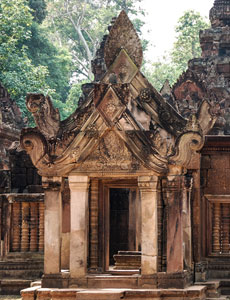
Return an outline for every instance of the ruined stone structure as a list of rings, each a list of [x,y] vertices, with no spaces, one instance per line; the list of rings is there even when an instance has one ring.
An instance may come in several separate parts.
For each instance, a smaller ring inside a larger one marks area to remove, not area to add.
[[[39,94],[29,94],[26,100],[28,108],[33,114],[37,127],[23,130],[21,134],[21,146],[26,150],[41,176],[45,195],[44,228],[44,274],[42,278],[42,288],[35,287],[22,292],[23,299],[152,299],[195,299],[218,298],[218,287],[230,273],[230,190],[229,185],[230,155],[229,129],[230,47],[230,1],[216,0],[210,12],[211,28],[200,33],[202,58],[191,60],[186,71],[172,88],[166,83],[159,94],[140,71],[142,60],[141,44],[133,26],[124,11],[114,20],[109,28],[109,35],[105,36],[95,59],[92,63],[95,76],[95,82],[83,86],[83,96],[77,109],[68,119],[61,122],[59,112],[53,106],[50,98]],[[222,279],[211,284],[210,279]],[[103,288],[116,288],[117,290],[103,290]]]
[[[21,113],[19,109],[15,103],[10,97],[5,88],[0,84],[0,169],[9,170],[9,163],[8,158],[6,153],[6,149],[7,149],[11,146],[12,142],[19,140],[20,131],[25,125],[22,118]]]
[[[10,97],[4,87],[0,84],[0,238],[0,293],[18,293],[21,289],[29,286],[31,281],[39,277],[43,272],[44,223],[44,196],[41,184],[41,178],[26,152],[20,148],[19,139],[21,130],[25,125],[18,107]]]

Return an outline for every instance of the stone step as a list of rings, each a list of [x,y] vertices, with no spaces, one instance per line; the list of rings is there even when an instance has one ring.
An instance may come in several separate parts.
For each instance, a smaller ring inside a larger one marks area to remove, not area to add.
[[[104,275],[100,275],[98,276],[89,276],[87,277],[88,281],[88,288],[137,288],[138,286],[138,280],[139,276],[138,275],[126,276],[118,276],[110,275],[102,276]]]
[[[220,280],[220,286],[221,294],[224,295],[230,295],[230,280],[226,279],[222,280],[224,279]]]
[[[24,260],[26,261],[20,260],[22,261],[15,260],[17,261],[0,261],[0,278],[6,278],[19,279],[23,278],[32,279],[36,279],[41,277],[43,273],[43,269],[44,265],[43,261],[32,261]]]
[[[220,295],[221,295],[220,290],[220,280],[213,280],[211,281],[212,280],[205,282],[198,282],[194,285],[202,285],[207,287],[207,289],[206,294],[208,298],[213,299],[219,299]]]
[[[206,298],[206,300],[226,300],[230,299],[229,297],[221,296],[218,298]]]
[[[140,272],[140,270],[138,269],[125,270],[115,269],[110,269],[108,272],[109,274],[114,275],[132,275],[139,274]]]
[[[194,300],[204,300],[205,298],[206,287],[202,286],[194,286],[184,289],[166,289],[168,290],[160,289],[123,289],[119,288],[115,289],[53,289],[34,287],[21,291],[21,295],[23,300],[43,300],[45,299],[54,300],[60,299],[67,300],[121,300],[119,299],[128,300],[157,300],[161,299]]]
[[[0,294],[3,295],[20,295],[20,291],[29,287],[30,287],[32,280],[13,279],[12,279],[4,279],[0,280]]]

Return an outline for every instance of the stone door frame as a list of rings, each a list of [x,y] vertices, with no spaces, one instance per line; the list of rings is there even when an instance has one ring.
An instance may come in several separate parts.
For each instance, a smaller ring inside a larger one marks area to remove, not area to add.
[[[99,247],[102,251],[99,252],[100,258],[99,260],[102,262],[102,268],[103,272],[109,272],[109,237],[110,233],[109,202],[109,188],[121,188],[136,189],[136,195],[137,195],[136,199],[139,199],[139,195],[138,184],[137,179],[122,179],[118,180],[114,178],[115,179],[104,179],[100,181],[99,198],[99,208],[100,206],[99,215],[99,223],[101,228],[101,232],[99,231]]]

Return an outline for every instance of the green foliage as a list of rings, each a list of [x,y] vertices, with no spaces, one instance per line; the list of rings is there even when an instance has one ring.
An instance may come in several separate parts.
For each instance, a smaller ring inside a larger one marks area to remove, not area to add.
[[[46,67],[48,71],[46,82],[51,89],[56,91],[55,95],[53,95],[56,99],[65,102],[67,98],[70,87],[69,82],[71,74],[71,60],[72,58],[70,54],[66,49],[55,46],[48,40],[47,35],[47,31],[36,23],[34,22],[31,27],[31,38],[25,42],[27,49],[28,57],[32,60],[34,65],[37,66],[41,65]]]
[[[29,7],[32,9],[33,20],[38,23],[41,24],[45,18],[47,14],[46,7],[46,5],[45,0],[28,0]]]
[[[201,56],[201,51],[199,39],[199,31],[209,27],[209,23],[205,19],[201,17],[200,13],[191,10],[185,12],[183,16],[179,19],[175,30],[177,35],[176,40],[171,51],[159,61],[153,63],[147,72],[147,77],[155,87],[159,90],[161,89],[166,79],[168,79],[170,84],[173,85],[181,74],[187,69],[188,61],[193,58]]]
[[[24,116],[28,118],[31,125],[33,122],[32,118],[25,105],[25,97],[28,92],[37,92],[46,94],[48,93],[53,97],[55,105],[60,108],[62,118],[66,117],[65,106],[61,101],[65,101],[69,91],[69,82],[71,74],[71,57],[68,51],[55,47],[47,38],[47,32],[37,23],[41,23],[46,14],[46,3],[42,0],[1,0],[0,5],[0,64],[0,80],[10,93],[11,97],[15,100],[22,111]]]
[[[155,88],[159,91],[160,91],[163,85],[168,78],[170,85],[173,85],[180,74],[180,72],[177,67],[172,63],[168,57],[164,56],[161,61],[159,61],[152,63],[150,68],[147,68],[144,72],[146,76]]]
[[[12,98],[15,99],[24,114],[30,117],[25,107],[25,97],[27,92],[45,92],[49,89],[46,83],[45,79],[47,75],[47,69],[42,66],[35,67],[27,56],[26,49],[23,45],[31,36],[30,29],[32,22],[32,15],[26,1],[22,0],[1,0],[0,5],[0,32],[2,33],[0,36],[0,80],[10,93]]]
[[[73,84],[70,90],[67,101],[66,102],[66,113],[70,114],[71,113],[77,108],[79,100],[82,95],[82,91],[81,87],[83,83],[84,84],[88,82],[87,80],[83,80],[81,81]]]
[[[140,32],[143,23],[138,18],[138,11],[134,5],[142,0],[115,1],[103,0],[98,1],[82,0],[48,0],[48,16],[46,20],[46,27],[53,32],[51,39],[58,44],[67,47],[73,56],[73,62],[75,70],[74,77],[77,80],[85,79],[92,80],[93,78],[91,66],[91,61],[95,55],[98,48],[106,31],[107,27],[110,23],[112,18],[117,15],[124,8],[131,17],[135,16],[136,29]]]
[[[183,16],[179,19],[175,30],[177,34],[176,42],[175,43],[171,54],[174,63],[180,66],[180,70],[183,71],[187,68],[187,64],[190,59],[201,56],[201,51],[199,39],[199,34],[200,30],[207,29],[209,25],[204,18],[201,17],[200,13],[191,10],[185,12]]]

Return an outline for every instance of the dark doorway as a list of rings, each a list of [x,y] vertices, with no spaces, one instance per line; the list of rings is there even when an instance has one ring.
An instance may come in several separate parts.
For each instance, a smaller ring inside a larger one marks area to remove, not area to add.
[[[110,224],[109,247],[109,264],[114,265],[113,255],[118,253],[119,250],[128,251],[129,245],[129,197],[130,189],[124,188],[109,188],[109,196],[110,202],[109,200],[110,212]]]

